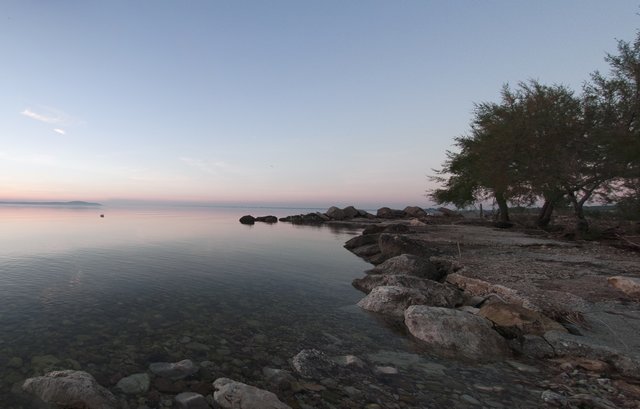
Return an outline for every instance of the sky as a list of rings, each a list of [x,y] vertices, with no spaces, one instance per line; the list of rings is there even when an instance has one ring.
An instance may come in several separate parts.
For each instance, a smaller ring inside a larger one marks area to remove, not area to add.
[[[172,201],[243,205],[378,206],[432,205],[424,193],[435,185],[428,178],[441,165],[455,137],[468,132],[474,103],[499,100],[501,86],[531,79],[570,86],[578,92],[593,70],[608,71],[604,55],[616,52],[616,39],[632,41],[640,24],[638,1],[602,0],[364,1],[164,1],[2,0],[0,8],[0,200]]]

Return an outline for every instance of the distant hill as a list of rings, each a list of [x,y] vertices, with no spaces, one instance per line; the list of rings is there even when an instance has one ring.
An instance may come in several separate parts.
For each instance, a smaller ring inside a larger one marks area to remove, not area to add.
[[[53,201],[49,202],[23,201],[0,201],[0,205],[30,205],[53,206],[103,206],[99,203],[95,203],[82,201],[54,202]]]

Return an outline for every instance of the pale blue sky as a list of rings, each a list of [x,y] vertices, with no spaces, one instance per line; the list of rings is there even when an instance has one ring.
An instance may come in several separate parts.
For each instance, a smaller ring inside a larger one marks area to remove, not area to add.
[[[640,21],[637,1],[194,1],[5,1],[0,2],[0,199],[108,200],[112,199],[187,200],[240,204],[302,204],[322,206],[353,204],[362,207],[414,204],[426,206],[427,175],[441,164],[453,138],[467,131],[474,102],[497,100],[501,85],[534,78],[547,83],[563,83],[577,90],[594,69],[606,71],[605,52],[615,52],[616,39],[633,40]]]

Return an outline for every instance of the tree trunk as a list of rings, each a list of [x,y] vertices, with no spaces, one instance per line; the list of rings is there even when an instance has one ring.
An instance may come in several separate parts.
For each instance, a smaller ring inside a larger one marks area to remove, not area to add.
[[[553,210],[553,206],[549,200],[545,200],[545,201],[541,209],[537,219],[536,224],[539,227],[546,227],[550,222],[550,220],[551,214]]]
[[[577,198],[573,192],[569,192],[569,197],[573,205],[574,211],[574,215],[576,219],[576,234],[580,235],[589,231],[589,225],[584,215],[584,211],[583,206],[585,202],[584,200],[577,201]]]
[[[539,227],[547,227],[551,221],[551,217],[555,209],[556,205],[563,195],[560,193],[551,193],[544,195],[544,203],[538,215],[538,219],[536,223]]]
[[[504,198],[504,194],[501,192],[495,192],[495,198],[498,205],[499,211],[499,222],[508,223],[510,222],[509,215],[509,211],[506,199]]]

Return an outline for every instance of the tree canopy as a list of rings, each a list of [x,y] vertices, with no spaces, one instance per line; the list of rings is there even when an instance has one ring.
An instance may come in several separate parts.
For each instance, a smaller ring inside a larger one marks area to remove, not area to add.
[[[583,209],[585,204],[597,197],[609,201],[640,200],[640,87],[640,33],[633,43],[618,42],[618,54],[606,56],[612,71],[606,76],[595,71],[579,95],[564,85],[546,85],[534,80],[520,83],[514,89],[508,85],[503,86],[500,102],[484,102],[475,105],[468,134],[455,138],[456,151],[447,151],[447,158],[433,179],[440,183],[440,187],[431,191],[430,196],[437,204],[450,203],[461,208],[492,197],[497,202],[501,221],[509,222],[508,203],[523,204],[543,203],[537,222],[541,227],[549,223],[554,208],[560,203],[571,203],[576,218],[578,230],[584,231],[588,228]]]

